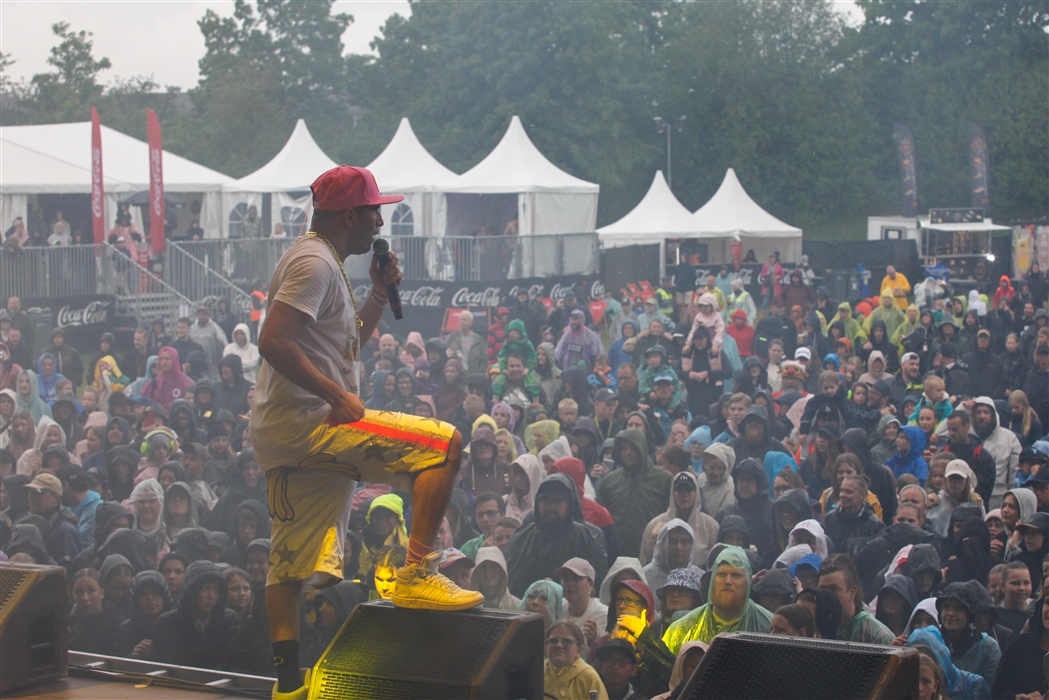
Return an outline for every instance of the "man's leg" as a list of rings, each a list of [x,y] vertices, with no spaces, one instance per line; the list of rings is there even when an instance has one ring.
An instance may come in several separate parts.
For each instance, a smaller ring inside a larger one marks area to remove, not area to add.
[[[298,668],[299,626],[299,605],[302,581],[290,581],[267,586],[265,592],[265,599],[278,681],[278,692],[291,693],[302,686],[302,679]]]
[[[433,551],[433,545],[450,501],[452,491],[459,476],[462,452],[462,435],[456,430],[450,442],[447,459],[439,466],[421,472],[414,478],[412,491],[413,505],[412,530],[409,541],[407,564],[418,563],[425,556]]]
[[[452,611],[473,608],[483,603],[485,597],[479,592],[463,590],[438,572],[440,553],[434,553],[434,542],[450,500],[451,494],[459,475],[462,450],[462,437],[456,430],[449,442],[447,457],[443,463],[420,472],[413,481],[413,496],[414,512],[406,565],[398,571],[392,602],[399,607]]]

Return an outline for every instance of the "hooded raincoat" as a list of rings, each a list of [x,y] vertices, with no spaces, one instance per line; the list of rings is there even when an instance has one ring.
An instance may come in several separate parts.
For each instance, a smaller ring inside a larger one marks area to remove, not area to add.
[[[738,617],[733,620],[720,620],[715,613],[713,604],[709,602],[698,608],[672,624],[664,635],[663,641],[672,653],[677,654],[685,643],[692,641],[699,641],[708,643],[718,634],[729,632],[752,632],[766,634],[770,632],[772,613],[752,601],[750,595],[752,570],[749,558],[743,550],[733,545],[724,549],[715,560],[712,570],[714,572],[724,564],[745,571],[746,587],[746,601]],[[708,602],[710,598],[716,584],[716,577],[712,575],[708,590]]]
[[[522,524],[533,511],[535,506],[535,496],[544,475],[544,471],[542,465],[536,456],[529,454],[521,454],[510,465],[511,471],[515,464],[522,469],[529,481],[529,492],[524,495],[520,495],[513,491],[503,497],[506,505],[505,516],[516,520]]]
[[[669,496],[672,477],[668,472],[652,466],[648,456],[648,444],[640,429],[627,429],[616,435],[613,458],[618,467],[602,479],[599,485],[596,500],[607,509],[615,521],[621,553],[627,556],[634,556],[639,554],[645,528],[653,518],[663,512]],[[629,470],[621,466],[619,454],[623,441],[630,442],[640,454],[641,463],[638,469]]]
[[[30,389],[28,395],[19,392],[17,388],[17,379],[14,387],[16,392],[17,398],[15,410],[28,410],[32,416],[34,424],[38,424],[43,416],[51,418],[52,414],[50,406],[41,398],[39,380],[36,372],[30,369],[24,369],[19,373],[18,378],[25,376],[30,380]]]
[[[503,553],[499,548],[492,546],[479,548],[474,558],[475,566],[471,575],[471,590],[481,590],[479,569],[482,565],[498,567],[501,573],[499,586],[490,599],[486,597],[483,607],[491,609],[508,610],[517,610],[522,600],[510,594],[508,587],[508,580],[507,565]]]
[[[237,669],[243,663],[239,633],[239,621],[236,613],[226,608],[228,588],[226,582],[217,566],[209,561],[195,561],[186,569],[178,607],[160,616],[155,627],[150,659],[164,663],[202,668]],[[219,598],[202,630],[195,624],[194,615],[200,591],[205,585],[216,585]]]
[[[608,568],[604,538],[600,529],[585,522],[576,486],[566,474],[554,474],[544,479],[536,494],[536,502],[541,501],[546,493],[569,500],[568,516],[564,520],[552,523],[536,520],[517,530],[504,550],[508,565],[509,589],[514,595],[522,595],[531,583],[549,577],[568,560],[576,556],[585,559],[594,567],[597,578],[595,585],[599,584]]]
[[[247,324],[241,323],[234,326],[231,342],[223,349],[223,356],[234,354],[240,358],[242,367],[242,374],[245,380],[251,383],[255,383],[261,358],[258,348],[252,341],[251,332]],[[242,347],[236,340],[237,331],[242,331],[245,335],[245,343]]]
[[[642,539],[639,560],[645,564],[650,562],[657,547],[657,540],[665,524],[676,518],[680,518],[690,525],[694,539],[693,544],[692,563],[706,564],[710,549],[718,540],[718,522],[701,510],[701,495],[698,489],[699,478],[690,471],[682,472],[697,485],[697,501],[688,513],[680,512],[675,505],[673,491],[671,491],[667,510],[654,518],[648,523]]]
[[[685,531],[696,540],[696,535],[692,527],[685,521],[675,517],[664,523],[658,532],[654,546],[652,559],[644,568],[645,579],[650,587],[657,590],[663,587],[672,569],[668,560],[669,534],[676,529],[681,529]],[[696,559],[693,555],[688,566],[700,577],[703,573],[702,569],[696,566],[695,562],[706,563],[706,558]]]

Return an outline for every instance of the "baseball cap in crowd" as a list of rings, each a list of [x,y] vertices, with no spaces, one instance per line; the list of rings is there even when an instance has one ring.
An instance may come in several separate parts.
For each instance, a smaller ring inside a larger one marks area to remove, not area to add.
[[[791,392],[787,392],[774,399],[774,402],[781,405],[789,407],[798,401],[802,396],[800,392],[792,391]]]
[[[984,328],[985,329],[980,329],[977,334],[978,337],[981,336],[991,337],[991,333],[988,329]]]
[[[657,384],[661,382],[665,382],[674,383],[674,376],[669,372],[662,372],[653,377],[653,384]]]
[[[596,572],[592,565],[585,559],[578,557],[570,559],[561,567],[554,572],[554,577],[559,580],[562,574],[567,571],[581,577],[589,578],[592,582],[596,580]]]
[[[812,360],[812,355],[809,347],[798,347],[795,353],[795,359],[805,358],[807,360]]]
[[[959,476],[968,479],[972,477],[975,483],[975,476],[971,469],[965,461],[960,459],[954,459],[947,463],[944,474],[945,478],[952,476]]]
[[[939,351],[944,358],[955,359],[958,357],[958,352],[956,347],[953,343],[947,342],[940,346]]]
[[[70,464],[65,466],[58,472],[60,481],[68,483],[73,490],[78,492],[82,492],[87,490],[97,483],[94,476],[87,473],[82,467]]]
[[[1024,485],[1030,488],[1037,484],[1042,485],[1049,484],[1049,469],[1045,468],[1040,469],[1034,474],[1028,478]]]
[[[471,567],[475,566],[475,561],[456,548],[448,548],[442,551],[442,559],[438,569],[444,569],[460,561],[467,561]]]
[[[901,363],[905,363],[912,360],[916,360],[920,361],[920,358],[917,353],[913,352],[905,353],[901,359]]]
[[[1029,447],[1022,451],[1019,457],[1019,463],[1030,462],[1038,464],[1049,464],[1049,456],[1048,456]]]
[[[634,646],[629,640],[622,638],[611,638],[595,651],[598,662],[604,661],[614,654],[619,653],[624,655],[629,659],[633,659],[636,664],[636,651]]]
[[[696,490],[696,482],[694,481],[692,476],[685,472],[681,472],[675,476],[672,482],[672,489],[677,489],[680,485],[692,490]]]
[[[614,391],[608,388],[601,388],[594,394],[593,401],[596,402],[613,402],[617,400],[617,396]]]
[[[55,475],[45,472],[41,472],[29,483],[24,487],[38,493],[42,493],[49,490],[59,496],[63,495],[63,487],[60,480]]]
[[[732,313],[731,316],[732,319],[738,318],[742,318],[745,320],[747,316],[746,312],[741,309],[738,309]]]
[[[405,198],[401,195],[381,195],[374,175],[366,168],[340,165],[321,174],[311,185],[314,209],[331,211],[341,211],[364,206],[373,206],[400,202]]]

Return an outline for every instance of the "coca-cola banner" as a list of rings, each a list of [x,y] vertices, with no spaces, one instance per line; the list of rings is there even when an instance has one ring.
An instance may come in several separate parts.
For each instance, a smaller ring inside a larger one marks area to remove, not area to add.
[[[499,306],[515,304],[518,291],[521,287],[527,288],[532,299],[561,299],[568,290],[585,291],[591,298],[598,299],[604,294],[604,287],[598,275],[578,275],[572,276],[516,279],[503,282],[404,280],[399,287],[405,318],[400,322],[392,320],[392,315],[387,314],[384,319],[395,333],[405,335],[410,331],[419,331],[426,337],[437,336],[444,321],[445,311],[451,308],[469,308],[473,310],[491,307],[491,317]],[[358,300],[364,300],[371,287],[370,281],[354,280],[354,293]],[[474,326],[480,331],[480,323]]]
[[[97,345],[103,332],[114,330],[116,323],[116,298],[112,296],[99,295],[72,297],[23,300],[23,307],[38,327],[48,327],[44,332],[50,342],[50,329],[61,328],[65,333],[68,342],[86,350],[97,350]]]

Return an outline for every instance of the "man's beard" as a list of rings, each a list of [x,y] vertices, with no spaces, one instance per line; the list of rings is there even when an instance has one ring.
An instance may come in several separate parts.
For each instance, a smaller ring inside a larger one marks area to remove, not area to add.
[[[983,421],[974,421],[973,425],[976,433],[981,439],[985,439],[994,431],[994,422],[993,419],[985,424]]]

